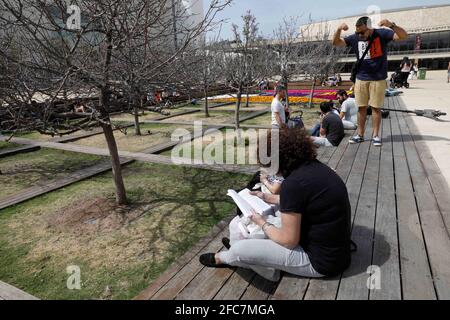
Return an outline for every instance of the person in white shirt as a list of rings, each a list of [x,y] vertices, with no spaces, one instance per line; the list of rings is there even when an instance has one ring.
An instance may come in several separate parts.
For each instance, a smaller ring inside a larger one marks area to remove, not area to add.
[[[337,92],[337,99],[341,105],[340,115],[339,115],[342,120],[345,130],[356,130],[358,121],[358,107],[356,106],[356,102],[354,98],[349,97],[347,92],[345,90],[341,90]]]
[[[271,108],[272,114],[272,127],[276,129],[285,128],[287,122],[285,110],[285,106],[283,105],[282,101],[286,96],[286,89],[285,87],[280,85],[281,86],[277,86],[275,96],[272,102]]]

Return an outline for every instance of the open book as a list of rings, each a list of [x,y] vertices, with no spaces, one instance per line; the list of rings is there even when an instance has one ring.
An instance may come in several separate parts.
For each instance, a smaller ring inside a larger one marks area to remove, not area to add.
[[[227,195],[231,197],[239,208],[245,217],[250,217],[252,214],[252,209],[261,215],[268,215],[273,213],[273,208],[268,204],[258,197],[251,195],[249,189],[245,189],[238,193],[233,190],[229,190]]]
[[[274,213],[273,208],[268,204],[261,199],[256,196],[251,195],[249,189],[245,189],[238,193],[233,190],[228,190],[227,195],[231,197],[234,201],[243,214],[244,216],[239,225],[242,234],[246,237],[253,233],[257,232],[260,228],[250,220],[252,214],[252,210],[256,211],[259,215],[269,215]]]

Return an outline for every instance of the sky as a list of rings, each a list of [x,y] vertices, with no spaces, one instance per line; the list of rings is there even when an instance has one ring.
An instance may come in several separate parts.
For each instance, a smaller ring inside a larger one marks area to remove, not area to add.
[[[370,1],[356,0],[311,0],[307,1],[301,0],[233,0],[233,4],[220,13],[220,19],[227,19],[226,23],[222,25],[221,32],[221,38],[226,39],[230,37],[231,33],[231,24],[234,23],[240,25],[241,17],[247,10],[251,10],[256,17],[260,28],[260,32],[265,36],[272,36],[273,31],[284,17],[300,16],[300,23],[307,23],[310,15],[314,21],[328,20],[341,17],[360,14],[366,12],[368,7],[374,5],[379,7],[383,10],[397,9],[414,6],[428,6],[442,4],[448,4],[450,1],[438,0],[374,0]],[[211,0],[204,0],[205,10]]]

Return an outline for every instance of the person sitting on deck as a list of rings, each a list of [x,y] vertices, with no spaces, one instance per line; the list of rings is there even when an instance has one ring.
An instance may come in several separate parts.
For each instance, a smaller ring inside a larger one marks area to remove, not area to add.
[[[314,144],[319,147],[323,146],[328,147],[337,147],[341,142],[345,136],[344,127],[342,121],[338,115],[333,111],[333,102],[322,102],[320,108],[321,108],[322,116],[321,126],[320,133],[320,137],[311,136],[311,138]]]
[[[341,106],[340,113],[340,117],[343,123],[345,130],[356,130],[358,121],[358,108],[356,104],[355,98],[351,98],[345,90],[339,90],[336,96]]]
[[[311,136],[314,137],[320,137],[320,132],[322,125],[322,121],[325,115],[321,112],[319,112],[320,116],[320,122],[317,123],[313,128],[309,130]],[[340,115],[340,111],[333,106],[332,111],[333,112],[337,115],[339,116]]]
[[[350,239],[351,219],[351,208],[345,184],[337,174],[327,166],[318,161],[316,149],[307,133],[304,129],[281,129],[279,135],[279,168],[285,180],[281,186],[280,195],[270,195],[259,192],[252,193],[270,204],[280,204],[280,228],[268,222],[261,215],[254,213],[251,220],[263,229],[267,239],[247,239],[231,244],[223,243],[228,250],[217,253],[202,254],[199,259],[202,264],[208,267],[240,267],[253,270],[266,279],[279,282],[281,271],[299,276],[316,278],[337,276],[349,267],[351,260],[351,243]]]

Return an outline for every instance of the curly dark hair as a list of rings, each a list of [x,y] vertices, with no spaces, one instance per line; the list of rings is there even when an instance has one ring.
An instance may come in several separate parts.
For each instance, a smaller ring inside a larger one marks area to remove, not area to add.
[[[281,130],[276,129],[270,132],[268,138],[268,152],[271,153],[271,143],[273,134],[279,133],[279,172],[286,178],[295,170],[304,163],[318,159],[317,158],[317,148],[313,143],[311,138],[304,128],[292,128],[288,129],[286,128]]]

